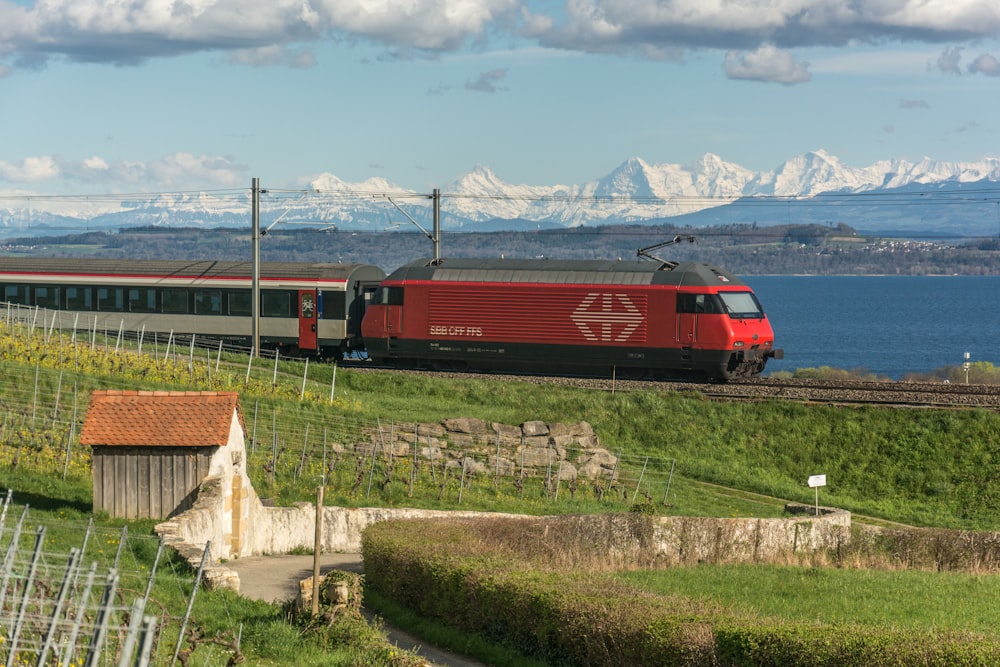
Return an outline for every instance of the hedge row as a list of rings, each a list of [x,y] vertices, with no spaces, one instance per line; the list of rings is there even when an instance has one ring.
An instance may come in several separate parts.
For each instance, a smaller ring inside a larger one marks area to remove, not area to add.
[[[792,622],[733,611],[718,604],[679,595],[653,595],[619,582],[609,573],[539,566],[521,549],[503,547],[471,522],[427,521],[378,522],[362,534],[367,586],[423,616],[515,649],[525,655],[556,665],[648,665],[826,667],[1000,665],[1000,638],[958,633],[908,631],[878,627]]]

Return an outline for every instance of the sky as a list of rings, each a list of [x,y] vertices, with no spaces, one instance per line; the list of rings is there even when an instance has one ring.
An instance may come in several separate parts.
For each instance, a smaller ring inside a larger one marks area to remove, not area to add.
[[[403,189],[429,192],[482,165],[510,184],[573,185],[599,179],[633,156],[655,164],[691,164],[709,152],[754,171],[770,171],[792,157],[821,148],[854,168],[887,159],[969,161],[1000,155],[1000,2],[993,0],[320,0],[0,0],[0,197],[189,191],[248,187],[255,176],[264,188],[305,188],[322,173],[353,184],[377,177]]]

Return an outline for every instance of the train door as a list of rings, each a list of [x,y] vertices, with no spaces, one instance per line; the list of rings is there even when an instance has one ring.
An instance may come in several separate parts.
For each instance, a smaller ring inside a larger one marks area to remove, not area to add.
[[[317,325],[318,321],[317,294],[315,290],[300,290],[298,294],[299,349],[303,351],[317,351]]]
[[[677,293],[677,343],[683,347],[689,347],[697,342],[698,328],[698,314],[704,310],[704,303],[705,295]]]
[[[402,287],[390,286],[382,288],[380,293],[382,298],[382,304],[386,306],[384,318],[384,333],[390,340],[396,336],[400,335],[402,331],[403,317],[403,297],[404,291]]]

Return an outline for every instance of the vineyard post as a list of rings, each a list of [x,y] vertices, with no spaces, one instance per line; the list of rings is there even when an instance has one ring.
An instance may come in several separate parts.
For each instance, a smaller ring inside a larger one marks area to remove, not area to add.
[[[114,352],[117,355],[119,352],[121,346],[124,326],[124,322],[123,318],[120,322],[120,326],[118,332],[116,340],[116,344]]]
[[[495,479],[494,484],[497,485],[499,484],[500,456],[501,439],[500,430],[499,428],[495,428],[496,434],[496,446],[495,469]]]
[[[0,535],[2,535],[3,527],[4,527],[7,514],[13,495],[13,489],[8,489],[2,507],[0,510]]]
[[[433,484],[437,485],[436,473],[436,469],[434,465],[434,456],[435,448],[428,441],[428,448],[432,481]],[[415,425],[415,436],[417,432],[417,427]]]
[[[201,561],[196,577],[189,603],[178,634],[178,639],[173,656],[169,664],[172,666],[177,661],[187,624],[190,618],[192,612],[196,594],[199,587],[210,551],[211,540],[206,542]]]
[[[648,464],[649,457],[647,456],[644,461],[644,463],[638,479],[637,481],[635,490],[633,494],[632,501],[634,505],[639,491],[640,485],[644,475],[646,468]]]
[[[25,506],[20,517],[13,530],[12,536],[5,555],[2,566],[3,574],[2,583],[0,583],[0,612],[4,607],[4,603],[6,598],[8,587],[16,559],[22,530],[29,508]]]
[[[546,455],[547,460],[545,484],[546,488],[546,495],[549,495],[552,483],[551,479],[552,475],[552,451],[551,446],[547,444]]]
[[[376,461],[376,456],[378,449],[378,442],[373,443],[372,452],[372,460],[371,464],[368,484],[366,494],[366,498],[370,496],[371,489],[374,472]],[[379,437],[380,442],[382,439],[382,431],[380,417],[377,422]]]
[[[45,665],[48,654],[52,646],[56,631],[59,625],[58,621],[62,615],[62,609],[68,595],[73,572],[80,557],[80,553],[78,549],[72,547],[63,580],[61,584],[40,653],[37,659],[36,665]]]
[[[276,428],[276,422],[275,409],[273,406],[272,411],[272,455],[270,477],[270,481],[272,485],[275,483],[276,476],[277,458],[278,451],[277,442],[278,440]]]
[[[193,360],[195,344],[196,336],[193,332],[190,339],[189,356],[189,373],[193,374]]]
[[[95,351],[96,347],[97,323],[97,316],[95,313],[93,320],[93,325],[91,331],[91,351]]]
[[[619,448],[617,456],[607,484],[606,492],[610,492],[613,483],[617,473],[622,454],[621,448]]]
[[[171,329],[168,336],[168,341],[167,339],[165,350],[163,362],[165,367],[169,360],[169,356],[171,344],[173,341],[173,329]]]
[[[107,576],[104,594],[95,624],[95,629],[83,667],[94,667],[98,665],[103,644],[105,640],[111,611],[119,581],[119,576],[116,570],[112,569]]]
[[[668,505],[668,496],[676,463],[676,459],[672,459],[671,466],[664,495],[663,502],[664,505]]]
[[[40,361],[36,366],[36,370],[34,388],[33,402],[32,409],[32,428],[35,424],[35,418],[36,414],[38,397],[39,385]]]
[[[322,463],[321,484],[325,487],[326,483],[327,461],[327,430],[324,426],[323,445],[323,456]]]
[[[306,387],[308,371],[309,363],[309,359],[310,358],[306,357],[300,394],[300,401],[304,400],[304,398]]]
[[[45,537],[46,529],[44,525],[37,527],[34,549],[27,576],[24,582],[24,591],[13,628],[7,640],[9,647],[7,666],[12,667],[15,663],[18,645],[34,582],[39,560],[42,554],[42,547]]]
[[[279,352],[277,348],[275,348],[274,362],[274,366],[272,380],[272,386],[277,386],[277,376],[279,357]]]
[[[251,437],[251,456],[255,453],[256,442],[257,424],[257,420],[259,404],[259,400],[255,400],[254,414],[253,419],[253,425]]]
[[[414,439],[412,449],[412,462],[408,490],[408,497],[412,497],[418,464],[417,458],[418,450],[418,429],[416,425],[414,425]]]
[[[322,543],[323,507],[323,501],[324,489],[322,485],[317,490],[314,544],[313,572],[312,583],[312,613],[314,617],[318,616],[319,608],[320,566]]]
[[[252,366],[255,350],[252,346],[250,352],[245,380],[244,385],[249,383]]]
[[[72,449],[72,445],[75,434],[77,415],[77,404],[78,390],[77,385],[75,382],[74,385],[73,414],[67,441],[66,454],[64,463],[63,478],[65,480],[68,473],[68,466],[70,461]]]
[[[336,379],[338,364],[334,363],[333,368],[331,384],[330,397],[330,402],[333,403],[334,399],[334,395]]]
[[[220,338],[215,367],[216,374],[218,374],[219,369],[221,360],[221,356],[223,347],[223,340]]]
[[[55,398],[55,404],[53,412],[53,420],[58,419],[59,412],[59,408],[61,396],[61,388],[63,377],[63,370],[60,370],[57,383],[57,388]]]
[[[389,441],[389,445],[390,446],[386,447],[388,455],[388,464],[391,470],[393,463],[394,447],[395,439],[395,435],[394,428],[395,430],[394,420],[390,421]]]
[[[461,504],[462,502],[464,487],[464,483],[466,476],[466,471],[467,465],[466,465],[468,458],[468,453],[464,453],[462,460],[462,470],[460,480],[460,487],[458,497],[458,504]]]
[[[66,647],[73,647],[76,643],[76,639],[80,632],[82,623],[86,616],[87,606],[90,600],[90,595],[96,575],[97,567],[97,562],[95,559],[91,564],[86,581],[79,597],[79,603],[72,627],[69,636],[65,642]],[[69,667],[73,654],[73,650],[67,650],[63,656],[61,667]],[[85,557],[86,556],[81,556],[81,560]]]
[[[519,499],[523,499],[524,489],[523,481],[525,476],[524,471],[524,454],[525,454],[523,445],[524,439],[523,432],[521,438],[522,443],[522,447],[520,449],[520,475],[518,479],[519,484],[518,488],[519,492]]]
[[[122,527],[122,530],[120,540],[116,553],[113,566],[112,567],[117,570],[122,553],[122,552],[127,541],[128,529],[127,524]]]
[[[164,547],[164,543],[162,537],[158,542],[158,547],[154,558],[154,562],[151,568],[150,573],[143,599],[144,606],[148,601],[151,594],[154,583],[159,561]]]
[[[155,639],[157,635],[156,629],[157,619],[155,616],[146,616],[143,620],[143,626],[141,632],[140,640],[139,655],[135,663],[137,667],[148,667],[150,663],[150,657],[152,653],[153,645]],[[242,633],[242,623],[240,626],[240,633]]]
[[[302,452],[299,465],[296,471],[295,479],[298,479],[303,474],[306,460],[307,449],[309,430],[310,423],[306,421],[305,430],[305,434],[303,442]]]
[[[145,324],[143,324],[140,330],[138,335],[137,348],[137,354],[140,355],[142,354],[142,346],[144,337],[145,329]]]
[[[89,540],[93,530],[94,518],[90,517],[81,546],[81,563],[86,557],[86,551]],[[74,575],[74,579],[73,586],[76,587],[77,579],[79,575],[79,569]],[[96,566],[96,561],[93,562]]]
[[[558,500],[559,492],[561,484],[561,471],[562,467],[561,462],[556,466],[555,479],[555,484],[554,501],[557,502]]]
[[[133,602],[128,626],[125,639],[120,650],[121,657],[119,663],[119,667],[127,667],[130,659],[135,651],[135,647],[138,640],[139,629],[142,621],[145,608],[145,601],[140,598],[136,598]]]
[[[71,341],[76,347],[77,337],[77,329],[79,321],[79,313],[76,313],[74,319],[73,329],[71,337]]]

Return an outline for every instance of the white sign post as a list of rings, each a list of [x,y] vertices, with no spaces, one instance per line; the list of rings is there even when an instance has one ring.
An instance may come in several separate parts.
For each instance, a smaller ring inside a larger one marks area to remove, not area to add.
[[[826,485],[826,474],[821,474],[819,475],[813,475],[808,478],[808,486],[815,489],[815,512],[816,516],[819,516],[818,494],[818,488]]]

